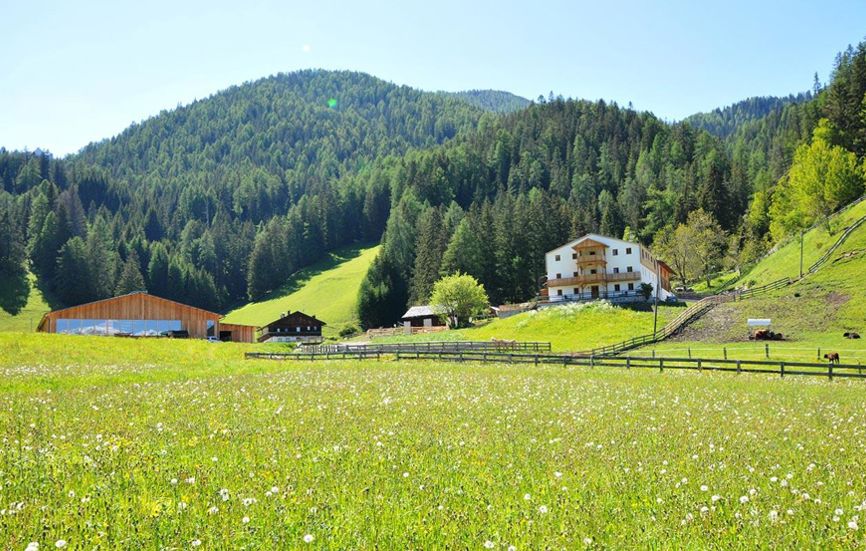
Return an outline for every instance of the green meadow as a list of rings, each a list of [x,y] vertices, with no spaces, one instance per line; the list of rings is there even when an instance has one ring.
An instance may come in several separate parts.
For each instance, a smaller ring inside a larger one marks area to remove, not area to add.
[[[861,509],[866,499],[866,473],[859,464],[866,449],[863,383],[747,375],[576,368],[382,361],[294,362],[246,361],[240,358],[250,346],[165,340],[8,334],[0,335],[0,500],[0,548],[23,549],[33,541],[48,549],[62,539],[70,548],[423,549],[653,548],[787,548],[863,548]]]

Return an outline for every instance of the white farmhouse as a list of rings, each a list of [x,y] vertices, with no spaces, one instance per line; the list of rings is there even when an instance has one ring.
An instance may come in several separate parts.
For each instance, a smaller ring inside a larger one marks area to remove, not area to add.
[[[642,300],[641,283],[650,283],[653,287],[653,296],[658,289],[658,300],[665,300],[672,295],[670,284],[671,269],[664,263],[658,260],[643,245],[596,234],[588,234],[546,253],[547,282],[545,287],[549,301],[607,299],[617,301]]]

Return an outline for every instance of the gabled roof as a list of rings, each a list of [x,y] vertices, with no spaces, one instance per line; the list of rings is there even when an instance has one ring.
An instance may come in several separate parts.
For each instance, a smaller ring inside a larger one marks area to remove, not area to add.
[[[279,322],[284,319],[289,318],[293,316],[300,316],[320,325],[323,326],[327,325],[325,322],[318,319],[314,316],[306,314],[300,311],[293,312],[289,311],[283,316],[267,323],[262,326],[262,328],[266,327]]]
[[[608,246],[599,240],[603,240],[614,241],[623,245],[624,246],[640,247],[638,243],[631,242],[620,239],[602,235],[600,234],[589,233],[576,239],[547,251],[546,255],[564,247],[574,247],[583,241],[587,240],[591,240],[598,244],[593,246]]]
[[[591,238],[588,238],[581,241],[572,247],[573,249],[594,248],[599,248],[597,247],[606,248],[607,245]]]
[[[419,306],[413,306],[408,309],[401,319],[406,319],[419,317],[423,317],[434,316],[438,315],[431,306],[427,305],[421,305]]]
[[[219,319],[223,316],[220,314],[165,298],[150,294],[145,291],[134,291],[126,294],[99,300],[72,306],[52,311],[44,314],[37,327],[37,331],[41,329],[48,317],[57,314],[95,304],[114,302],[125,299],[132,296],[141,295],[147,300],[174,304],[200,312],[204,313],[206,317],[211,317]]]

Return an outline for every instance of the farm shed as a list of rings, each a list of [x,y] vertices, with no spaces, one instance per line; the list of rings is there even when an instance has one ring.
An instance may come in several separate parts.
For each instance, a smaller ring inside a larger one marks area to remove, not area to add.
[[[260,328],[261,334],[257,341],[262,342],[297,342],[314,343],[322,341],[322,327],[327,324],[313,316],[297,311],[283,314],[277,319]]]
[[[445,325],[439,315],[435,313],[432,307],[428,305],[412,306],[402,317],[401,320],[405,327],[436,327]]]
[[[39,332],[108,336],[150,337],[187,335],[192,338],[218,337],[222,340],[240,342],[252,342],[253,327],[220,323],[220,314],[138,291],[129,294],[53,311],[44,315],[37,328]]]

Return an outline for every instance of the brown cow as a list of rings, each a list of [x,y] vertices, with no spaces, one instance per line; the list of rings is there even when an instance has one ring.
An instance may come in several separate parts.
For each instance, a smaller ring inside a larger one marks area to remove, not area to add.
[[[832,353],[828,353],[824,354],[824,358],[828,360],[831,364],[839,364],[840,362],[840,358],[839,353],[835,352],[830,352]]]

